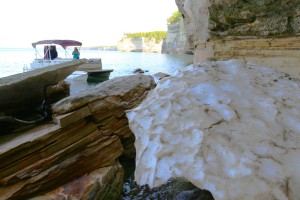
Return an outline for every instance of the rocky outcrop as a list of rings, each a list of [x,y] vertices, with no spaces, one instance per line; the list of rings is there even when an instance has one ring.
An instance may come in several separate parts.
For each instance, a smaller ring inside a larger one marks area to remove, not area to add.
[[[161,53],[162,47],[162,41],[157,43],[155,39],[143,38],[123,38],[120,42],[119,40],[117,47],[118,51],[129,52],[146,52]]]
[[[300,60],[300,28],[300,6],[298,0],[291,0],[287,1],[281,0],[242,1],[238,0],[219,1],[205,0],[200,2],[196,0],[176,0],[179,9],[183,14],[188,40],[194,48],[195,59],[195,63],[208,59],[213,60],[224,60],[232,58],[241,58],[249,62],[276,67],[297,67]]]
[[[86,59],[80,59],[72,61],[59,64],[37,69],[30,71],[5,77],[0,79],[0,113],[6,113],[7,115],[14,114],[17,112],[35,110],[39,106],[40,106],[43,100],[47,99],[47,95],[48,89],[52,86],[65,79],[69,75],[76,70],[79,66],[87,61]]]
[[[149,52],[158,53],[181,54],[193,54],[193,49],[187,41],[184,24],[182,18],[180,21],[170,24],[168,24],[168,28],[166,38],[162,41],[157,43],[155,39],[139,38],[125,38],[118,42],[118,51],[131,52]]]
[[[152,77],[141,75],[134,75],[121,77],[106,81],[91,89],[73,96],[64,99],[56,103],[53,107],[53,121],[46,124],[42,124],[25,132],[1,136],[0,141],[0,195],[1,199],[24,199],[46,193],[51,191],[61,197],[62,190],[65,196],[70,196],[79,191],[78,199],[83,196],[103,195],[107,197],[112,195],[119,196],[121,191],[120,187],[117,191],[114,187],[107,187],[107,185],[115,185],[116,187],[122,185],[123,179],[122,171],[116,162],[118,157],[123,156],[135,157],[133,141],[134,137],[129,128],[127,119],[124,111],[135,107],[144,99],[150,89],[154,87],[155,83]],[[95,190],[102,191],[101,194],[94,194]],[[98,175],[100,170],[104,171],[102,175]],[[122,174],[114,174],[118,172]],[[78,187],[86,189],[78,189]]]
[[[181,20],[168,25],[167,34],[162,45],[162,53],[177,54],[192,54],[193,51],[192,50],[194,49],[189,46],[190,44],[187,40],[183,19],[181,19]]]
[[[123,199],[151,199],[174,200],[214,200],[210,192],[206,190],[202,190],[198,188],[184,178],[175,178],[170,180],[159,187],[154,188],[150,189],[148,185],[144,185],[140,186],[132,179],[126,182],[124,187],[125,188],[123,195]],[[130,190],[129,187],[134,188]]]
[[[125,39],[125,38],[120,41],[119,41],[117,45],[117,49],[118,51],[129,52],[143,52],[143,42],[142,38],[133,38]]]
[[[85,122],[83,119],[71,125],[73,127],[61,127],[52,123],[36,127],[17,136],[8,136],[5,138],[1,138],[1,148],[1,153],[0,158],[1,162],[0,189],[0,195],[2,199],[14,199],[27,198],[47,191],[69,182],[76,178],[91,172],[99,168],[111,165],[123,152],[123,148],[120,139],[116,136],[109,137],[102,135],[94,124]]]
[[[161,80],[156,87],[138,107],[127,112],[130,127],[136,137],[135,145],[136,149],[136,162],[135,179],[140,186],[147,184],[151,187],[156,187],[166,182],[172,177],[184,177],[200,188],[209,190],[216,200],[241,200],[266,199],[295,200],[299,199],[300,177],[299,165],[300,155],[300,79],[282,72],[276,71],[269,67],[263,67],[237,60],[228,61],[203,62],[199,65],[189,67]]]
[[[122,188],[124,176],[124,171],[122,166],[117,162],[114,164],[109,166],[98,169],[90,173],[80,177],[48,193],[31,198],[31,200],[46,200],[61,199],[65,200],[70,199],[74,200],[91,199],[111,199],[111,200],[115,199],[119,199]]]
[[[135,107],[145,98],[150,89],[154,88],[156,84],[151,76],[141,75],[134,75],[130,76],[125,76],[106,81],[94,88],[62,100],[56,103],[53,107],[53,113],[57,115],[62,115],[78,110],[80,116],[82,115],[81,112],[85,113],[86,111],[81,110],[87,110],[88,116],[92,115],[88,118],[92,118],[93,122],[102,133],[107,136],[118,136],[121,140],[124,147],[124,153],[122,154],[133,158],[135,157],[134,153],[135,151],[133,143],[134,141],[134,136],[128,126],[128,121],[125,115],[125,110]],[[64,117],[56,117],[55,120],[59,123],[63,123],[65,126],[72,122],[72,113],[66,115],[71,115],[65,123]],[[75,111],[74,116],[78,115]],[[68,121],[70,117],[70,121]]]

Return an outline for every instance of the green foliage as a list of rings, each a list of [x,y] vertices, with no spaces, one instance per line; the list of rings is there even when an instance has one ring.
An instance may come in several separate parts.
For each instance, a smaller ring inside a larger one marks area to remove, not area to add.
[[[177,22],[181,19],[182,19],[182,15],[180,11],[177,11],[173,13],[172,16],[167,19],[168,24],[171,24]]]
[[[154,31],[152,32],[146,32],[130,33],[125,33],[125,38],[141,38],[152,39],[156,39],[154,40],[158,43],[166,37],[167,32],[165,31]]]

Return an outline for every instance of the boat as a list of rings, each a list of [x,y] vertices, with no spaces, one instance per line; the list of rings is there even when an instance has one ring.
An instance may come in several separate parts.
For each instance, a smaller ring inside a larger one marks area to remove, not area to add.
[[[76,46],[81,47],[82,43],[74,40],[42,40],[32,44],[36,51],[36,57],[29,67],[21,73],[6,77],[0,78],[0,106],[0,128],[1,126],[0,135],[26,129],[51,117],[51,112],[49,108],[51,104],[69,95],[69,85],[64,82],[64,80],[75,71],[83,71],[87,72],[88,76],[94,76],[99,78],[103,77],[107,80],[110,74],[114,70],[102,70],[102,63],[100,58],[94,59],[74,59],[67,53],[67,47],[72,46]],[[50,49],[56,49],[56,45],[60,45],[65,51],[65,58],[53,58]],[[44,45],[42,54],[38,52],[39,48],[36,47],[39,45]]]
[[[24,71],[26,71],[43,67],[51,65],[60,64],[60,63],[69,62],[74,60],[67,50],[68,47],[76,47],[80,50],[81,45],[82,47],[82,43],[78,41],[74,40],[59,40],[55,39],[57,40],[43,40],[36,42],[32,43],[32,46],[35,50],[35,57],[34,61],[30,64],[30,68],[24,67]],[[101,76],[105,77],[109,76],[113,69],[102,69],[102,62],[101,58],[89,58],[89,59],[78,67],[76,71],[83,71],[88,73],[88,75],[96,76],[101,77]],[[59,45],[64,51],[64,57],[52,57],[51,50],[51,49],[56,51],[56,46]],[[43,48],[36,48],[40,46],[43,46]]]

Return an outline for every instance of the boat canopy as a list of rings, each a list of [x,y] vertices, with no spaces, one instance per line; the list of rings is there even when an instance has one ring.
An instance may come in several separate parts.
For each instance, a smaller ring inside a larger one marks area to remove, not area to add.
[[[48,44],[56,44],[61,46],[65,49],[69,46],[81,46],[82,44],[81,42],[73,40],[44,40],[40,41],[37,41],[39,42],[32,43],[33,48],[36,48],[37,45]]]

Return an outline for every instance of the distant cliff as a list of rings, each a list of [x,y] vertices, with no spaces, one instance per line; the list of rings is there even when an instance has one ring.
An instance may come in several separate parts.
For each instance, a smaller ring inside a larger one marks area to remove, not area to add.
[[[162,45],[162,41],[158,42],[153,38],[154,39],[144,38],[123,38],[122,40],[118,42],[117,47],[118,51],[129,52],[146,52],[161,53]]]
[[[126,33],[122,39],[118,42],[117,47],[118,51],[133,52],[148,52],[161,53],[161,49],[163,40],[166,36],[167,32],[165,31],[154,31],[150,32],[144,32],[130,33]]]
[[[192,47],[191,49],[190,44],[187,40],[186,34],[184,26],[183,19],[180,20],[174,23],[168,24],[168,28],[167,35],[163,43],[162,49],[162,53],[167,53],[182,54],[186,53],[188,54],[192,54]]]
[[[168,29],[166,35],[163,40],[158,41],[154,38],[147,38],[143,37],[137,38],[124,38],[120,41],[118,43],[117,47],[118,51],[131,52],[150,52],[159,53],[182,54],[193,54],[193,49],[190,42],[187,41],[186,33],[185,31],[183,19],[181,20],[168,24]]]
[[[90,47],[81,47],[81,50],[97,50],[112,51],[117,51],[117,47],[115,46],[94,46]]]

